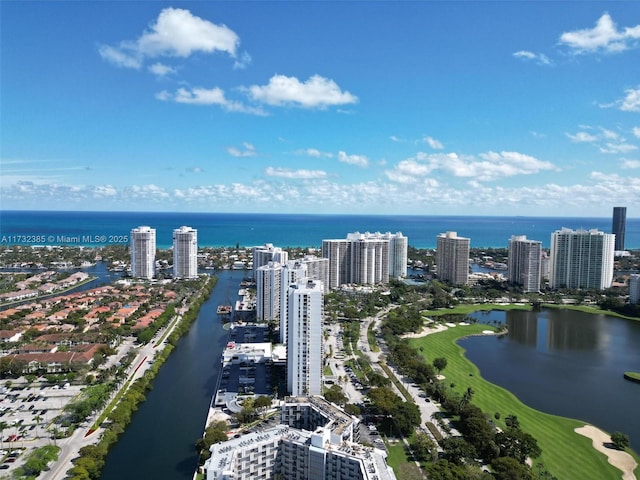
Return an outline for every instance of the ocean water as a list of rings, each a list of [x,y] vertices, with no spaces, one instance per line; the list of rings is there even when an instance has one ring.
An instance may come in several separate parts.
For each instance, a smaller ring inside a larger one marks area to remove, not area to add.
[[[348,232],[401,232],[408,237],[409,245],[418,248],[435,248],[437,234],[447,231],[455,231],[461,236],[470,238],[472,248],[506,248],[511,235],[526,235],[529,239],[542,241],[543,247],[549,247],[551,233],[563,227],[575,229],[596,229],[611,233],[611,218],[563,217],[544,217],[438,216],[260,214],[241,213],[121,212],[16,211],[0,211],[0,244],[101,246],[107,244],[127,243],[131,229],[145,224],[156,229],[158,249],[171,247],[173,229],[186,225],[198,230],[198,245],[203,246],[251,246],[269,243],[282,247],[320,247],[323,239],[344,238]],[[627,218],[625,245],[627,249],[640,249],[640,219]]]

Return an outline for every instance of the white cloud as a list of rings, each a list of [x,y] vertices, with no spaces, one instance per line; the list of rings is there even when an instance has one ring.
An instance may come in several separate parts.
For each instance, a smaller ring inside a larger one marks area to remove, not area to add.
[[[317,108],[324,109],[330,106],[356,103],[359,99],[347,91],[343,91],[333,80],[316,75],[312,76],[305,82],[300,82],[297,78],[280,75],[274,75],[267,85],[261,86],[255,85],[246,89],[253,100],[273,106],[284,106],[289,105],[304,108]]]
[[[640,169],[640,160],[624,159],[621,164],[621,168],[626,169]]]
[[[424,177],[433,173],[439,172],[452,175],[455,177],[472,178],[476,181],[484,182],[517,175],[527,175],[537,173],[544,170],[558,170],[555,166],[549,162],[540,161],[534,157],[520,153],[507,151],[496,152],[479,153],[478,158],[471,156],[461,156],[455,153],[441,154],[427,154],[420,152],[415,157],[399,162],[394,169],[384,173],[391,180],[401,183],[415,183],[419,177]]]
[[[315,158],[320,158],[322,157],[331,158],[335,155],[329,152],[324,152],[314,148],[306,148],[308,149],[300,150],[296,151],[297,154],[306,155]]]
[[[443,149],[444,145],[439,141],[429,136],[424,136],[423,141],[429,145],[432,149]]]
[[[625,138],[617,132],[601,127],[582,126],[581,128],[589,130],[591,132],[580,131],[575,134],[564,133],[573,143],[590,143],[597,147],[601,153],[612,154],[627,153],[638,149],[638,147],[632,144],[626,143]]]
[[[223,106],[229,104],[222,89],[217,87],[209,89],[201,88],[194,88],[190,90],[183,88],[179,88],[173,98],[174,101],[178,103],[205,105],[212,105],[214,104]]]
[[[620,103],[620,110],[634,112],[640,112],[640,87],[634,89],[629,89],[625,90],[626,96]]]
[[[248,52],[244,51],[238,57],[234,63],[233,68],[236,69],[242,69],[247,68],[250,63],[251,63],[252,59]]]
[[[367,167],[369,163],[368,157],[361,155],[349,155],[343,151],[338,151],[338,160],[341,162],[362,167]]]
[[[211,53],[217,51],[225,52],[235,59],[239,40],[239,36],[225,25],[217,25],[209,21],[193,15],[190,11],[178,8],[165,8],[160,13],[156,21],[136,41],[122,41],[117,46],[103,45],[99,47],[99,53],[106,60],[118,66],[129,68],[140,68],[145,58],[155,58],[164,56],[185,58],[197,52]]]
[[[513,53],[514,57],[526,60],[535,61],[536,64],[541,65],[552,65],[553,62],[545,55],[541,53],[536,53],[529,51],[522,50]]]
[[[387,171],[385,173],[390,180],[400,183],[407,184],[416,183],[420,181],[420,177],[424,177],[430,173],[435,168],[433,164],[419,163],[420,158],[411,158],[399,162],[393,170]]]
[[[98,197],[116,197],[118,193],[117,189],[111,185],[104,185],[102,186],[96,186],[94,189],[94,195]]]
[[[115,65],[120,67],[136,69],[140,69],[142,65],[142,55],[135,51],[134,47],[128,48],[127,49],[123,43],[119,48],[106,45],[99,46],[98,52],[102,58]]]
[[[277,177],[289,179],[314,179],[325,178],[327,175],[325,171],[317,170],[304,170],[306,169],[293,170],[282,168],[268,167],[265,171],[265,175],[272,177]]]
[[[594,142],[598,140],[598,137],[583,131],[573,134],[565,133],[566,136],[573,142],[577,143]]]
[[[257,155],[257,153],[254,146],[248,142],[244,142],[243,145],[244,149],[242,150],[235,147],[231,147],[227,148],[227,152],[231,155],[238,158],[245,157],[252,157]]]
[[[266,115],[262,109],[245,105],[239,102],[227,99],[223,90],[219,87],[215,87],[210,89],[202,88],[194,88],[190,89],[184,88],[180,88],[173,94],[165,90],[157,93],[155,96],[158,100],[167,101],[173,101],[177,103],[196,105],[217,105],[221,107],[226,111],[246,113],[263,116]]]
[[[189,208],[193,211],[210,211],[213,205],[226,211],[261,211],[312,212],[369,213],[373,205],[379,213],[405,213],[424,214],[448,211],[458,214],[509,214],[516,210],[525,215],[553,214],[561,211],[568,215],[583,215],[587,211],[604,215],[608,214],[601,198],[608,198],[607,205],[622,202],[631,205],[640,203],[640,178],[626,172],[622,175],[593,172],[579,182],[565,184],[551,183],[521,187],[507,187],[505,183],[487,184],[472,177],[466,177],[462,186],[425,175],[405,184],[394,181],[366,181],[344,184],[331,181],[325,171],[293,170],[269,167],[266,178],[256,179],[247,183],[229,182],[170,189],[154,184],[126,186],[101,185],[93,186],[22,182],[0,187],[4,208],[37,208],[45,198],[48,206],[59,208],[72,206],[83,210],[88,205],[127,210],[133,204],[156,210],[171,208]],[[419,154],[412,159],[416,164],[433,162],[436,167],[446,160],[447,154]],[[408,161],[404,168],[407,175],[425,173],[428,169],[412,166]],[[640,160],[627,160],[624,168],[640,169]],[[464,157],[462,161],[469,162],[479,161],[471,157]]]
[[[176,69],[167,65],[158,62],[154,64],[149,66],[148,68],[150,72],[160,77],[163,77],[169,74],[176,73]]]
[[[637,150],[638,148],[637,146],[629,144],[621,143],[616,144],[612,143],[607,143],[599,148],[602,153],[616,154],[621,153],[626,153]]]
[[[633,127],[632,132],[635,137],[640,138],[640,127]]]
[[[169,193],[162,187],[152,184],[148,184],[144,185],[132,185],[123,189],[123,193],[126,198],[131,198],[135,199],[142,198],[146,200],[164,200],[169,198]]]
[[[394,135],[393,135],[389,137],[393,142],[397,142],[400,143],[407,141],[403,139]]]
[[[633,27],[629,27],[619,30],[608,13],[604,13],[598,20],[594,28],[588,29],[583,29],[562,33],[560,37],[560,43],[567,46],[575,53],[579,54],[599,52],[614,53],[637,47],[640,36],[640,25]]]

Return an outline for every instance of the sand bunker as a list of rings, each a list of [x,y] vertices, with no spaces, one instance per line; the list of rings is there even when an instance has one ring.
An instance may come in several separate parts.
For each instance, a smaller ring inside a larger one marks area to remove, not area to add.
[[[609,463],[619,469],[623,472],[622,480],[637,480],[633,472],[637,465],[635,459],[628,453],[604,446],[612,443],[610,436],[603,431],[591,425],[587,425],[575,429],[575,432],[592,440],[594,448],[607,456]]]

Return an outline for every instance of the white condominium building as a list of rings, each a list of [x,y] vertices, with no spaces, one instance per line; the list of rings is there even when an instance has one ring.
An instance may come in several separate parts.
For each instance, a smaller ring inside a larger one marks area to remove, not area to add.
[[[351,278],[350,283],[365,285],[381,283],[388,283],[389,279],[389,240],[382,238],[380,234],[371,234],[369,233],[361,234],[357,232],[347,234],[347,239],[351,245]]]
[[[322,395],[323,340],[322,336],[324,320],[324,288],[321,281],[303,278],[290,285],[287,292],[287,311],[288,315],[287,334],[287,389],[293,395]]]
[[[197,237],[197,230],[187,226],[183,226],[173,231],[173,264],[174,278],[184,278],[186,279],[197,278],[198,274],[197,253],[198,246]]]
[[[389,239],[389,278],[403,278],[407,276],[408,237],[403,236],[401,232],[398,232],[394,234],[388,232],[383,235]]]
[[[152,279],[154,277],[156,246],[156,230],[147,226],[141,226],[131,230],[130,236],[131,256],[131,273],[134,278]]]
[[[259,267],[256,271],[256,308],[257,320],[261,321],[280,320],[281,303],[282,273],[282,265],[277,262],[268,262],[268,264]]]
[[[207,480],[267,480],[280,478],[290,480],[396,480],[395,474],[386,462],[386,452],[354,442],[352,432],[356,430],[358,420],[320,397],[288,397],[281,409],[281,425],[265,430],[246,434],[228,441],[214,444],[210,448],[211,456],[204,464]]]
[[[524,236],[512,236],[509,242],[508,257],[508,279],[510,284],[520,285],[525,293],[539,291],[541,279],[541,258],[542,248],[541,241],[529,240]]]
[[[323,240],[322,245],[322,254],[323,258],[327,258],[329,263],[329,290],[351,282],[351,245],[349,241],[345,239],[332,239],[330,240]]]
[[[438,278],[446,282],[456,285],[467,285],[469,277],[469,261],[470,239],[463,237],[458,237],[456,232],[449,231],[449,232],[439,234],[437,238],[436,257],[436,265]]]
[[[613,279],[615,235],[596,230],[573,230],[564,228],[551,234],[550,268],[549,285],[553,289],[563,288],[605,289],[610,287]]]
[[[256,246],[252,248],[253,274],[254,280],[256,277],[256,272],[261,266],[266,265],[270,262],[277,262],[283,265],[288,261],[288,252],[279,247],[274,247],[274,244],[267,243],[261,246]]]
[[[406,275],[408,239],[399,232],[395,234],[387,233],[362,233],[357,232],[347,234],[347,239],[337,239],[323,240],[322,249],[322,256],[328,260],[328,288],[332,289],[344,284],[352,283],[365,285],[370,284],[388,283],[390,277],[400,278]]]

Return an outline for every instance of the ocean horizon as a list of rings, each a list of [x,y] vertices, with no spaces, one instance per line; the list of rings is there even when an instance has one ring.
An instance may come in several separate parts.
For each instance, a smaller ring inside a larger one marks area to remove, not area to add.
[[[269,243],[282,247],[320,247],[323,239],[345,238],[349,232],[399,232],[408,237],[409,245],[418,248],[435,248],[437,234],[453,230],[460,236],[470,238],[471,248],[506,248],[511,235],[526,235],[528,239],[541,241],[544,248],[549,248],[551,233],[564,227],[574,229],[595,229],[611,233],[612,219],[605,217],[560,217],[494,216],[471,216],[323,214],[236,213],[64,211],[4,210],[0,213],[0,245],[60,245],[94,247],[106,245],[127,243],[131,229],[145,224],[156,229],[157,248],[164,249],[171,247],[173,230],[184,225],[198,229],[198,243],[199,247],[251,246]],[[640,219],[627,217],[625,241],[625,249],[640,249]]]

